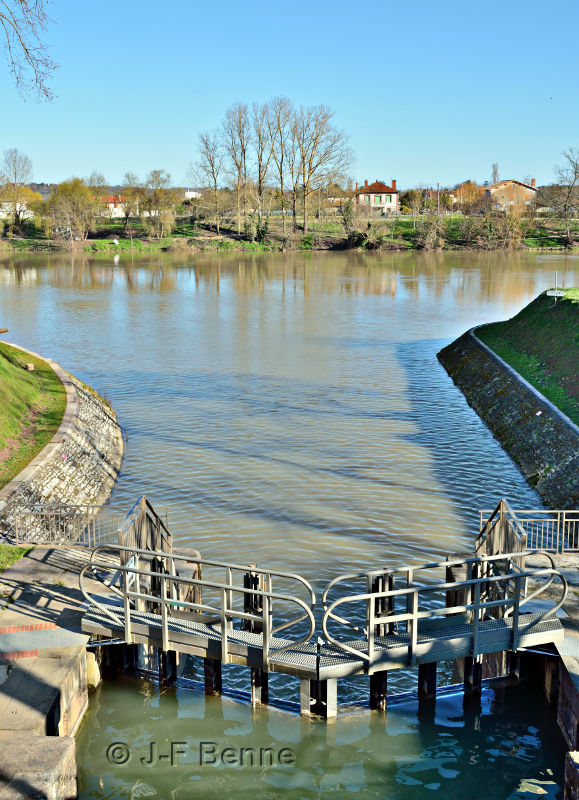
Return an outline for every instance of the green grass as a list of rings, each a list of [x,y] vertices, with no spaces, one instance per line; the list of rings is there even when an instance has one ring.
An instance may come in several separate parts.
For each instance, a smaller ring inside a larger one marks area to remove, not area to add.
[[[0,544],[0,573],[2,573],[8,568],[32,550],[32,547],[22,547],[4,544]]]
[[[66,406],[66,392],[60,379],[45,362],[0,342],[0,488],[5,485],[23,469],[50,440],[60,425]],[[24,369],[26,363],[34,363],[34,371],[29,372]]]
[[[579,424],[579,374],[577,368],[579,361],[579,287],[566,290],[565,297],[558,300],[543,293],[511,320],[482,326],[475,331],[478,337],[577,424]]]

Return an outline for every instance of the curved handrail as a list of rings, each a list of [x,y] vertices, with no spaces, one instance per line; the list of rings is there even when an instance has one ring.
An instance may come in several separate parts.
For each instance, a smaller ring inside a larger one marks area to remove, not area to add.
[[[161,605],[162,618],[164,609],[173,607],[178,603],[179,609],[188,609],[207,611],[220,616],[222,621],[222,628],[227,619],[245,619],[262,623],[264,627],[264,654],[267,661],[283,652],[306,643],[311,639],[315,631],[315,620],[312,610],[301,598],[264,589],[253,589],[232,584],[197,578],[187,578],[149,569],[143,569],[130,565],[119,565],[104,561],[97,561],[92,559],[83,567],[79,576],[80,589],[87,603],[95,606],[117,625],[126,629],[129,622],[126,617],[127,611],[130,617],[130,611],[125,604],[125,614],[123,618],[94,598],[84,583],[89,570],[99,583],[106,586],[97,570],[112,571],[158,579],[181,585],[220,590],[222,598],[222,604],[220,608],[190,601],[177,601],[173,598],[153,595],[140,591],[134,592],[127,590],[119,594],[128,602],[132,599],[147,600]],[[289,602],[298,605],[304,611],[300,616],[276,626],[270,627],[265,617],[225,607],[227,595],[233,592],[244,595],[248,594],[268,599],[268,604],[272,601]],[[309,629],[300,639],[292,640],[289,644],[270,650],[267,640],[272,636],[289,627],[308,619]],[[154,551],[145,550],[146,555],[155,555]],[[107,544],[104,549],[111,549]]]
[[[169,552],[132,547],[129,545],[107,544],[98,545],[91,553],[90,559],[92,563],[94,555],[104,550],[115,550],[152,557],[165,558],[183,562],[233,570],[244,573],[248,572],[294,580],[302,584],[309,594],[311,607],[315,606],[316,600],[315,591],[309,582],[299,574],[263,568],[251,565],[244,565],[203,558],[200,553],[193,555],[181,554],[177,551]],[[249,592],[249,589],[243,590]]]
[[[426,570],[466,564],[484,564],[534,555],[549,554],[539,550],[531,551],[517,551],[489,556],[484,554],[471,556],[466,558],[457,558],[438,561],[425,564],[415,564],[405,565],[393,568],[384,568],[361,572],[343,574],[331,580],[326,586],[322,594],[321,602],[325,610],[329,594],[332,588],[342,582],[374,578],[405,573],[414,573]]]
[[[422,586],[411,585],[404,588],[361,593],[338,598],[328,605],[324,604],[324,615],[322,619],[322,630],[328,641],[338,648],[354,655],[361,660],[371,662],[372,656],[370,645],[370,637],[373,641],[373,632],[367,629],[364,631],[368,648],[368,654],[347,644],[330,633],[327,626],[330,620],[348,624],[342,617],[334,613],[337,608],[348,603],[373,602],[378,599],[414,595],[416,608],[412,612],[384,614],[376,621],[371,617],[370,626],[398,622],[417,623],[421,619],[443,616],[449,616],[474,610],[473,627],[478,624],[477,614],[487,609],[502,607],[507,610],[512,606],[517,615],[515,636],[517,640],[524,633],[547,618],[554,615],[564,604],[568,590],[568,584],[564,576],[555,568],[539,568],[500,575],[484,576],[459,581],[447,582]],[[420,611],[418,607],[419,595],[453,589],[487,586],[489,584],[524,580],[528,577],[550,576],[547,583],[533,591],[527,598],[507,597],[498,600],[480,601],[480,588],[478,602],[465,603],[459,606],[445,607]],[[518,614],[521,606],[546,590],[556,577],[561,580],[563,590],[559,602],[522,627],[518,627]],[[491,560],[505,559],[505,554],[495,557],[475,559],[480,563]],[[456,563],[464,563],[461,559]]]

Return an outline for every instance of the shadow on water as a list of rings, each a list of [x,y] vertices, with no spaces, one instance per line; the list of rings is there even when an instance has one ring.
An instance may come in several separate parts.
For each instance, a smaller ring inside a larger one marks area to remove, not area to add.
[[[435,356],[449,340],[428,339],[416,342],[402,343],[397,346],[397,357],[405,369],[408,386],[408,396],[417,432],[401,434],[408,441],[428,448],[434,459],[433,470],[473,539],[465,541],[465,549],[470,549],[472,541],[478,532],[478,510],[494,508],[501,497],[506,497],[515,508],[543,508],[543,503],[537,492],[528,485],[519,469],[476,413],[467,403],[464,397]],[[438,398],[444,398],[444,402],[437,402]]]

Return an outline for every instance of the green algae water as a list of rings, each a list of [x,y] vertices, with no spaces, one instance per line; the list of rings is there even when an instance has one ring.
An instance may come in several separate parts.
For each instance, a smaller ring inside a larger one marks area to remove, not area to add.
[[[482,698],[464,698],[461,692],[442,694],[436,701],[419,705],[413,698],[390,705],[387,715],[365,711],[348,713],[332,723],[308,720],[270,708],[254,710],[231,700],[211,698],[186,690],[166,690],[124,679],[104,686],[91,701],[91,714],[78,736],[79,784],[81,800],[92,798],[252,798],[256,800],[366,797],[411,800],[451,796],[460,800],[510,800],[517,798],[562,798],[564,746],[543,697],[522,686],[483,690]]]
[[[519,508],[541,508],[539,499],[437,362],[436,352],[473,325],[510,318],[540,292],[554,285],[556,269],[563,285],[579,284],[579,257],[525,253],[458,253],[428,254],[333,253],[280,255],[176,256],[101,258],[26,255],[0,260],[0,315],[11,341],[51,357],[103,394],[116,410],[128,440],[124,462],[111,501],[128,508],[143,491],[157,507],[169,506],[169,521],[176,543],[198,547],[205,557],[297,572],[313,583],[317,592],[340,573],[428,561],[472,549],[480,508],[492,508],[503,495]],[[162,694],[127,682],[105,687],[94,700],[77,742],[84,797],[201,797],[210,796],[315,797],[324,796],[439,797],[460,787],[453,797],[557,796],[562,758],[555,727],[548,715],[535,712],[542,702],[518,689],[485,696],[481,713],[472,717],[459,696],[437,704],[434,722],[411,704],[390,710],[387,720],[368,713],[341,717],[327,728],[272,709],[256,711],[228,700],[209,700],[184,690]],[[109,744],[139,742],[138,758],[149,741],[199,741],[206,731],[223,747],[282,745],[288,739],[296,749],[296,763],[247,769],[225,764],[168,768],[163,758],[148,767],[135,758],[125,765],[106,760]],[[366,678],[340,683],[340,703],[363,702],[369,692]],[[400,669],[389,676],[389,693],[415,688],[415,674]],[[226,667],[223,679],[232,690],[248,689],[248,670]],[[295,701],[298,683],[274,677],[270,694]],[[451,668],[439,669],[439,684],[452,680]]]

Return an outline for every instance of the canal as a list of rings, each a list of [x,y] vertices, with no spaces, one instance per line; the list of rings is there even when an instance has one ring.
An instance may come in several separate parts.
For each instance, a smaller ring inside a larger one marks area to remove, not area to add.
[[[103,394],[116,410],[127,437],[127,452],[111,502],[128,507],[144,491],[156,507],[168,506],[170,527],[179,543],[196,546],[205,556],[299,572],[319,589],[338,574],[383,565],[396,566],[471,549],[479,508],[490,508],[504,495],[517,507],[541,507],[541,502],[436,361],[437,350],[473,325],[512,316],[537,293],[554,285],[555,269],[565,286],[579,283],[579,257],[521,253],[460,253],[428,254],[159,255],[135,258],[20,255],[0,260],[0,320],[9,340],[51,357]],[[463,708],[461,696],[447,695],[425,719],[412,700],[394,706],[387,719],[353,713],[329,727],[300,720],[274,709],[255,711],[228,700],[208,699],[184,690],[161,692],[145,683],[125,681],[101,689],[78,738],[83,797],[176,797],[229,795],[269,797],[376,796],[397,798],[437,796],[464,781],[464,797],[559,796],[562,745],[538,698],[521,700],[526,688],[486,691],[480,709]],[[256,766],[193,763],[202,737],[225,746],[292,747],[296,764]],[[151,742],[187,741],[187,751],[172,768],[139,764]],[[106,759],[107,747],[116,741],[135,743],[137,751],[125,765]],[[358,679],[342,688],[341,702],[363,700],[368,687]],[[401,671],[388,682],[391,693],[411,689],[412,677]],[[244,672],[229,670],[227,680],[234,690],[248,688]],[[481,787],[500,770],[510,777],[488,794]],[[292,700],[297,687],[281,684],[278,688]]]

